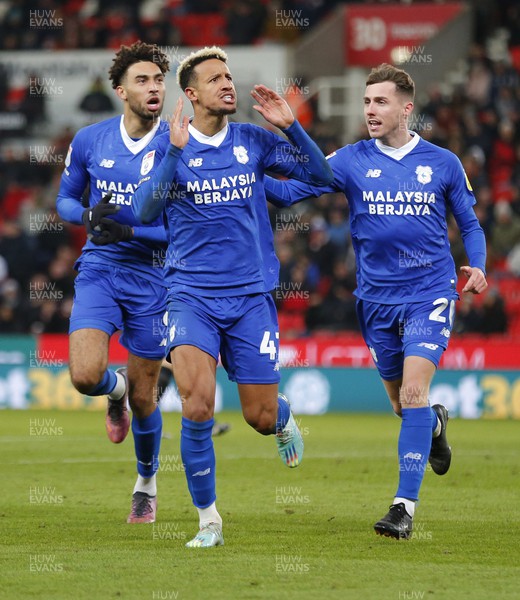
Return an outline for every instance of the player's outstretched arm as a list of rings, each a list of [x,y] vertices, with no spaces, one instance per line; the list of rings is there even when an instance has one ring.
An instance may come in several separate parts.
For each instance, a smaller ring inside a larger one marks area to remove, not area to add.
[[[274,156],[270,156],[272,164],[267,166],[289,177],[315,185],[326,185],[333,182],[333,173],[322,152],[295,119],[288,104],[279,94],[263,85],[255,85],[250,95],[258,102],[253,107],[270,123],[283,130],[293,145],[287,145],[288,152],[283,152],[281,148],[274,151]]]
[[[136,226],[120,223],[108,217],[101,218],[99,229],[99,235],[90,235],[89,239],[94,245],[101,246],[127,241],[134,240],[156,243],[167,243],[167,238],[164,224],[156,225]]]
[[[170,123],[170,143],[162,160],[152,176],[146,177],[139,182],[139,186],[134,194],[132,204],[132,209],[135,219],[144,224],[148,224],[157,219],[172,196],[170,192],[174,189],[174,175],[183,149],[189,140],[188,125],[188,117],[182,117],[182,99],[179,98]]]
[[[303,200],[321,195],[322,194],[316,192],[314,188],[308,184],[294,180],[288,180],[282,181],[264,174],[264,187],[267,200],[279,208],[288,207]]]

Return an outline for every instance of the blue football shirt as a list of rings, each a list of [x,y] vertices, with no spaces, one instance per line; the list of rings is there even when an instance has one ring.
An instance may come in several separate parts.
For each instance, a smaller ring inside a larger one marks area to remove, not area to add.
[[[396,159],[380,150],[374,140],[365,140],[342,148],[328,157],[335,178],[331,186],[315,187],[294,181],[277,181],[266,178],[267,195],[278,203],[286,206],[303,199],[329,192],[344,192],[349,205],[352,242],[356,257],[357,283],[356,296],[362,299],[389,304],[420,301],[426,297],[448,295],[455,298],[456,274],[447,233],[447,211],[451,210],[460,226],[463,238],[468,234],[473,237],[472,252],[465,246],[473,266],[485,269],[485,237],[473,210],[475,199],[459,159],[451,152],[419,138],[418,143],[402,158]]]
[[[64,220],[82,225],[81,217],[85,208],[81,203],[81,198],[87,186],[89,207],[95,206],[107,193],[112,192],[111,203],[121,207],[119,212],[109,218],[134,227],[134,237],[128,241],[98,246],[87,240],[77,264],[111,264],[140,273],[146,279],[165,285],[162,266],[166,249],[166,238],[163,220],[159,219],[149,226],[144,226],[134,218],[131,207],[134,192],[140,179],[151,171],[156,165],[155,151],[150,147],[151,142],[158,136],[168,130],[168,124],[160,120],[151,132],[136,141],[129,137],[123,125],[123,116],[109,119],[83,128],[78,131],[70,145],[57,199],[57,211]]]
[[[268,292],[277,285],[279,270],[279,263],[275,253],[263,182],[265,170],[269,170],[300,179],[310,179],[307,161],[312,163],[316,170],[322,170],[326,181],[332,178],[322,154],[310,139],[301,139],[302,148],[296,148],[275,134],[255,125],[230,122],[221,133],[221,140],[218,146],[198,141],[193,133],[182,151],[174,173],[164,173],[165,177],[156,183],[148,183],[136,193],[144,198],[167,199],[164,209],[168,230],[168,248],[165,269],[166,278],[171,292],[188,291],[195,294],[217,297]],[[157,159],[164,157],[171,147],[169,135],[161,135],[154,143]],[[294,136],[305,135],[298,123],[290,130]]]

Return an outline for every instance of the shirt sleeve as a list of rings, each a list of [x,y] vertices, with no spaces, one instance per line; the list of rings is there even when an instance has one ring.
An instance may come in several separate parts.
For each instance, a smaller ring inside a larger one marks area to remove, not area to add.
[[[469,209],[454,216],[459,227],[466,252],[471,267],[479,267],[485,274],[486,256],[486,244],[485,235],[472,207]]]
[[[332,183],[333,175],[324,155],[316,144],[304,130],[296,119],[291,126],[283,131],[287,136],[291,143],[270,132],[266,132],[271,138],[270,147],[264,158],[265,169],[314,185],[326,185]]]
[[[451,175],[448,193],[449,204],[460,230],[465,249],[471,266],[479,268],[485,273],[486,257],[486,244],[485,235],[474,211],[473,207],[476,202],[470,183],[459,159],[453,155],[451,162]]]
[[[60,186],[56,202],[57,211],[60,217],[65,221],[76,224],[82,224],[82,215],[85,208],[82,203],[82,196],[89,180],[89,176],[87,168],[88,161],[84,130],[80,130],[71,142],[65,162],[65,167],[61,179]]]
[[[304,200],[308,198],[317,197],[327,193],[344,192],[345,188],[344,181],[345,177],[340,166],[343,162],[337,158],[337,153],[333,152],[326,159],[331,168],[333,176],[333,181],[326,185],[313,185],[295,180],[278,180],[266,175],[264,179],[265,190],[268,201],[280,208],[287,207]]]
[[[133,239],[141,241],[145,241],[157,243],[167,243],[167,237],[166,230],[164,224],[149,226],[133,226]]]

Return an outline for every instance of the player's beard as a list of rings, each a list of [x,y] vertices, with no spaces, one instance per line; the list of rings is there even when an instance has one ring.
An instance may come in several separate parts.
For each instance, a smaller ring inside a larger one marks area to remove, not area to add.
[[[232,107],[223,107],[215,109],[209,108],[208,110],[208,114],[212,116],[224,116],[234,114],[238,111],[236,106]]]
[[[162,111],[162,104],[160,110],[156,111],[151,111],[145,106],[140,105],[129,100],[129,107],[131,111],[135,114],[141,119],[145,121],[154,121],[160,118],[160,115]]]

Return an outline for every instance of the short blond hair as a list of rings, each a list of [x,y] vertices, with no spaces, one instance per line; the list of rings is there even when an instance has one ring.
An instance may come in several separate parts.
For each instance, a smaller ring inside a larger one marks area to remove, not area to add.
[[[205,47],[190,54],[180,63],[177,69],[177,81],[183,92],[190,84],[194,75],[194,68],[199,64],[210,59],[218,59],[225,63],[227,63],[228,56],[224,50],[216,46],[209,47]]]

